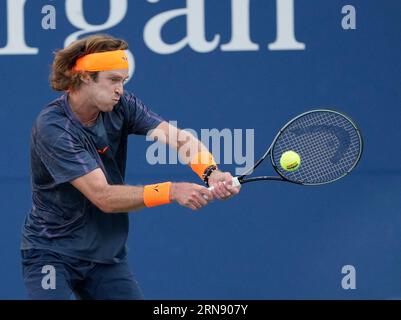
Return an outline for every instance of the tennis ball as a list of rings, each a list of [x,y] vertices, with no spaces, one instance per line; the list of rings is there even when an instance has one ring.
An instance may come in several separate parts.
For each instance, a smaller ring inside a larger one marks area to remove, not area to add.
[[[280,159],[280,164],[283,169],[287,171],[294,171],[298,169],[301,163],[301,160],[299,154],[294,151],[290,150],[283,153]]]

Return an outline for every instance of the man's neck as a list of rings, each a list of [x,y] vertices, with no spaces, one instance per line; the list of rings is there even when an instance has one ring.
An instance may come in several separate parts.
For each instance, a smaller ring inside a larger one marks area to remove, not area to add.
[[[100,113],[98,109],[90,102],[88,98],[84,97],[81,92],[70,92],[68,95],[68,101],[71,107],[71,109],[80,122],[85,126],[90,126],[97,122],[96,121]]]

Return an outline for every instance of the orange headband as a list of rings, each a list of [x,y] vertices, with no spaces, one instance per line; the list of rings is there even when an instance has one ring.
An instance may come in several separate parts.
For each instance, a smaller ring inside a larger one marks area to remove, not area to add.
[[[92,72],[99,71],[106,71],[120,69],[128,69],[129,65],[127,56],[124,50],[117,50],[113,51],[109,51],[89,54],[77,59],[75,66],[73,68],[74,71],[88,71]]]

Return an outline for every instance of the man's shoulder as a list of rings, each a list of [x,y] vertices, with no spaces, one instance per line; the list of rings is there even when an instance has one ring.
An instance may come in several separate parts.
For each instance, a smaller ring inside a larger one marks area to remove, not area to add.
[[[47,104],[39,113],[36,120],[53,119],[55,120],[60,119],[67,119],[67,118],[62,106],[63,106],[64,99],[63,95]]]
[[[135,94],[131,91],[125,89],[122,96],[127,99],[131,98],[132,97],[136,98],[135,97]]]
[[[58,129],[65,129],[68,125],[69,120],[62,106],[63,101],[63,97],[61,97],[55,100],[54,100],[48,104],[41,110],[36,119],[34,123],[34,127],[35,131],[41,133],[50,134],[54,131]]]
[[[134,93],[126,90],[124,90],[124,92],[122,96],[121,97],[121,104],[124,105],[134,102],[134,104],[137,98]]]
[[[137,98],[134,93],[124,90],[124,92],[120,99],[119,103],[117,105],[115,109],[114,107],[114,113],[118,114],[121,117],[129,117],[129,116],[132,112],[136,110],[137,102]]]
[[[135,113],[138,109],[142,109],[147,108],[143,102],[135,93],[128,91],[125,90],[120,100],[120,103],[121,109],[125,109],[129,114]]]

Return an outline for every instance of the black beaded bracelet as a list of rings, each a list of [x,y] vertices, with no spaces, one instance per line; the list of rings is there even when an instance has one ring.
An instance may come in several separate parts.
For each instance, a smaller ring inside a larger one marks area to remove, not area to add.
[[[209,186],[209,185],[208,181],[210,176],[213,171],[217,170],[217,166],[215,165],[210,165],[210,166],[206,168],[203,174],[203,180],[205,183],[208,188]]]

